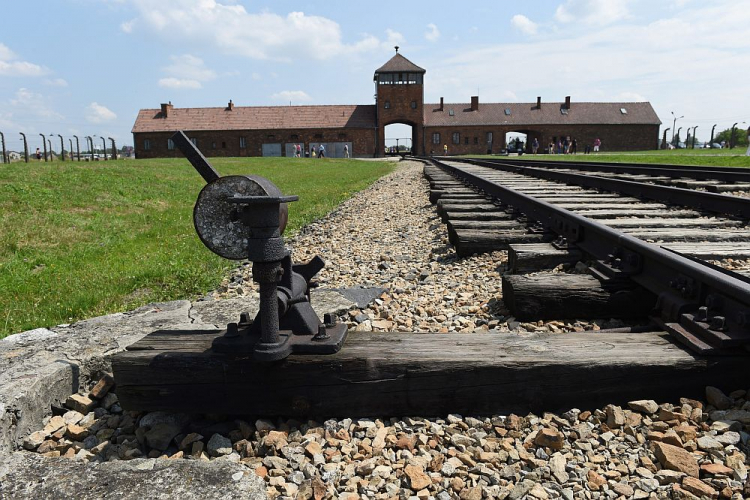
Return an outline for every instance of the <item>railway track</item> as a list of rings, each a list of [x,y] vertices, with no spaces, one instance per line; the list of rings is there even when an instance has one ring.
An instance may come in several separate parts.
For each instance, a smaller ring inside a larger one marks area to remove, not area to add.
[[[628,167],[630,171],[583,171],[558,165],[544,167],[519,165],[514,161],[435,161],[424,169],[431,185],[430,199],[448,228],[449,238],[460,256],[496,250],[509,250],[509,275],[503,277],[503,288],[506,304],[515,315],[532,319],[552,319],[554,314],[609,314],[619,317],[650,316],[653,322],[699,354],[735,354],[750,347],[750,278],[745,275],[750,265],[750,198],[727,195],[652,181],[666,177],[684,182],[686,178],[712,186],[743,185],[742,172],[723,172],[717,168],[715,174],[738,177],[721,184],[710,183],[705,171],[692,170],[679,177],[642,173],[651,167]],[[544,272],[527,277],[519,273],[549,270],[562,263],[571,266],[580,261],[589,263],[587,275]]]

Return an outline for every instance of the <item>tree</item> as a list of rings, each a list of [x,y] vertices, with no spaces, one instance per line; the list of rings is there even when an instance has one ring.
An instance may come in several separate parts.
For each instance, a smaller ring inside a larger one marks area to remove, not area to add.
[[[734,141],[734,145],[737,146],[748,147],[747,130],[743,128],[738,128],[735,130]],[[715,135],[714,142],[719,144],[723,141],[729,144],[731,136],[731,128],[728,128]]]

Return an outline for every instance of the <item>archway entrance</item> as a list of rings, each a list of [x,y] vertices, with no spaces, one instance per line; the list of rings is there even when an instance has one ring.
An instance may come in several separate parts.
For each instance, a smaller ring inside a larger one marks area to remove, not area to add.
[[[528,134],[524,132],[516,131],[511,132],[506,132],[505,137],[506,150],[510,153],[523,153],[528,151],[527,147],[528,143]]]
[[[411,125],[400,123],[394,123],[389,125],[385,126],[385,142],[384,146],[386,155],[405,154],[412,154],[415,148],[414,127]]]

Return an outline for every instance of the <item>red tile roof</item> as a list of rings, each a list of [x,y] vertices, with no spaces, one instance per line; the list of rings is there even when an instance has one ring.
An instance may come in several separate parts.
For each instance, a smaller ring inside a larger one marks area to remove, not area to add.
[[[323,105],[319,106],[287,106],[235,107],[231,110],[224,108],[170,108],[167,117],[163,118],[160,109],[140,109],[131,133],[156,132],[164,132],[180,130],[199,131],[233,130],[298,129],[333,128],[374,128],[376,121],[376,110],[374,105]]]
[[[592,124],[648,124],[657,125],[661,122],[649,102],[628,102],[624,103],[608,102],[572,102],[567,114],[560,113],[564,103],[542,103],[541,109],[537,109],[536,103],[480,103],[477,111],[471,111],[471,103],[445,103],[441,112],[439,104],[424,104],[425,127],[448,126],[497,125],[559,125],[573,124],[577,125]],[[449,110],[454,110],[454,116],[450,116]],[[505,113],[506,108],[511,111],[509,115]],[[625,109],[628,113],[622,113],[621,109]]]

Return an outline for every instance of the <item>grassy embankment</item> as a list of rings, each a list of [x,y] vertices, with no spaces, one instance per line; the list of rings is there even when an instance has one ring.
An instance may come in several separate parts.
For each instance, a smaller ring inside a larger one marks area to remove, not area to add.
[[[541,155],[524,154],[520,158],[525,160],[566,161],[610,162],[633,163],[642,163],[728,167],[745,167],[750,168],[750,156],[745,156],[746,148],[739,147],[732,149],[710,149],[662,150],[627,152],[609,152],[605,151],[595,154],[557,155],[539,154]],[[494,156],[483,155],[489,158]]]
[[[0,338],[12,333],[130,309],[149,302],[195,297],[216,287],[233,263],[212,254],[199,240],[192,225],[192,207],[204,182],[186,160],[164,159],[77,163],[61,162],[0,165]],[[299,195],[300,201],[290,204],[290,218],[287,235],[330,211],[344,200],[393,169],[393,163],[338,160],[233,158],[211,160],[220,174],[256,174],[269,178],[286,194]]]

